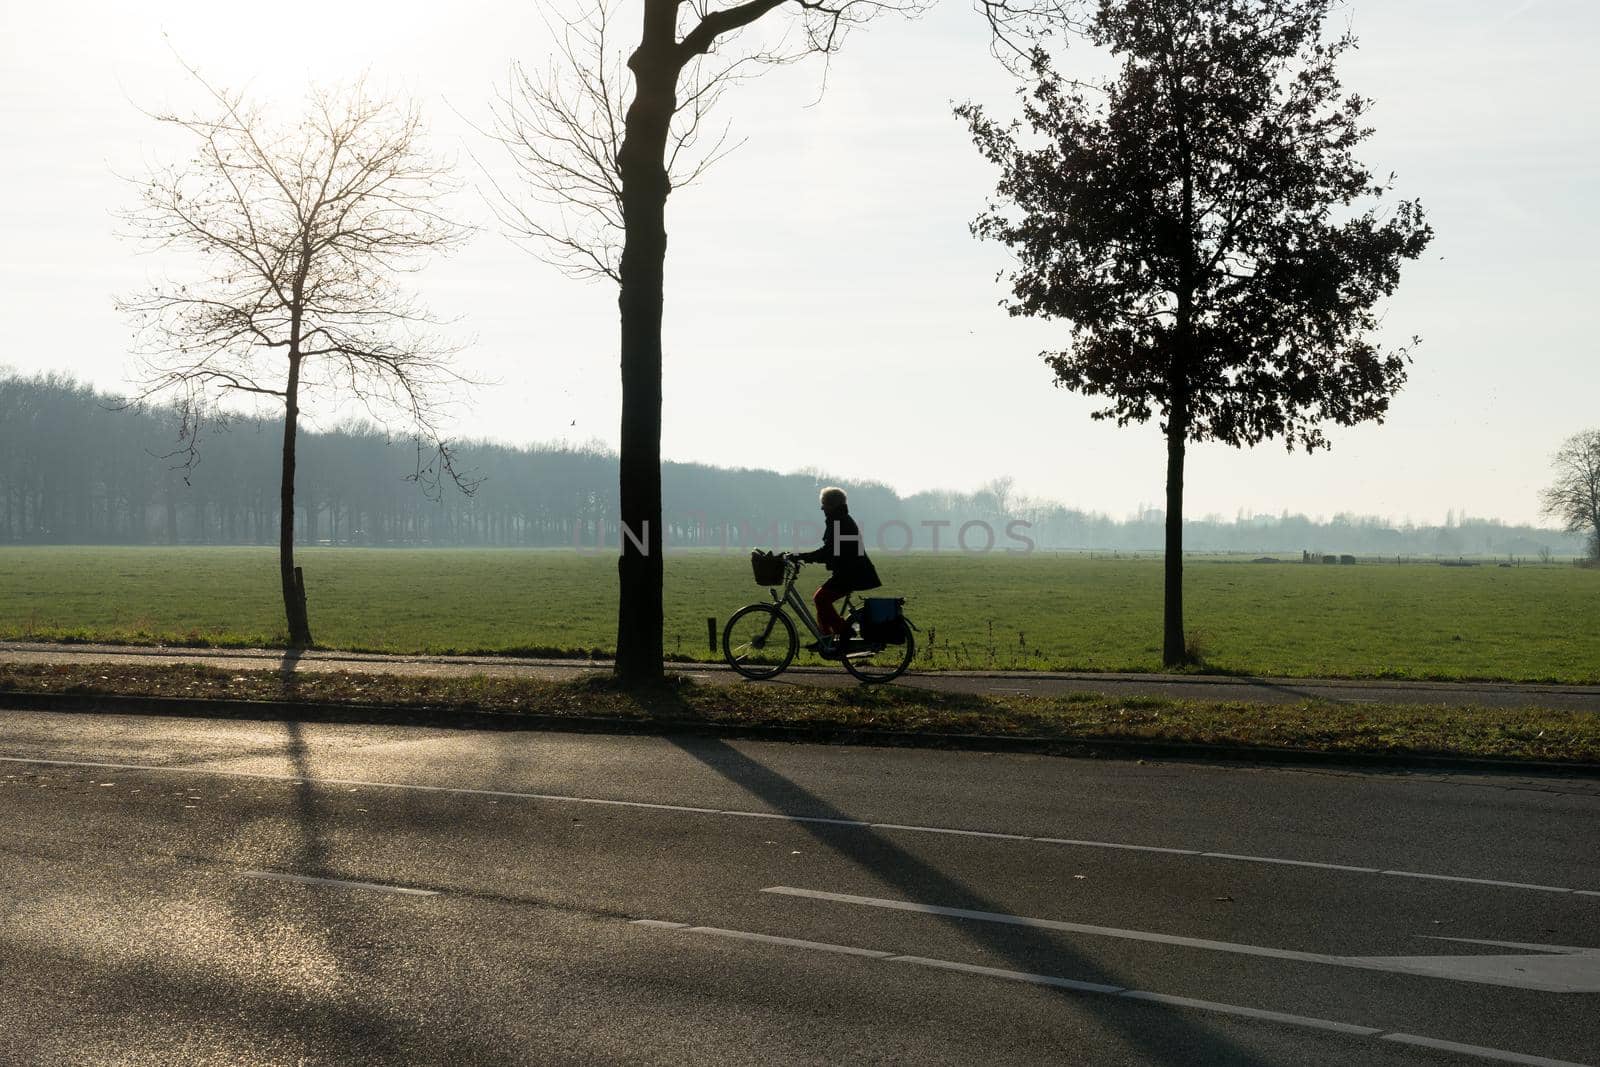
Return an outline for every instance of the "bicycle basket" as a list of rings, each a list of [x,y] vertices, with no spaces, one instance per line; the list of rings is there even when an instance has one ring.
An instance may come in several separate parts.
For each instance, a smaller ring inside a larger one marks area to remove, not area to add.
[[[751,564],[756,583],[765,586],[775,586],[783,584],[785,579],[785,569],[783,556],[762,550],[754,550],[751,554]]]
[[[860,618],[861,634],[864,641],[883,644],[902,644],[906,639],[906,630],[902,612],[904,598],[866,597],[863,602]]]

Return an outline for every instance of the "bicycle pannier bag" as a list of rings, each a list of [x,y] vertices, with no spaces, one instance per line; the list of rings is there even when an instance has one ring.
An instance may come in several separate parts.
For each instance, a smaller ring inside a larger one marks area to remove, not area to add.
[[[906,641],[906,631],[902,613],[903,598],[866,597],[862,611],[862,637],[866,642],[888,644],[900,644]]]
[[[752,569],[756,583],[765,586],[776,586],[784,583],[784,561],[780,555],[762,550],[754,550],[751,554]]]

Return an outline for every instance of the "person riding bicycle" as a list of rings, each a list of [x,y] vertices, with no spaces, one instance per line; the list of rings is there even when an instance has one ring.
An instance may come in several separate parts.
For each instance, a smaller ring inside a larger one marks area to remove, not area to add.
[[[819,502],[826,519],[823,546],[810,552],[794,554],[793,558],[802,562],[824,564],[832,574],[816,591],[813,598],[819,626],[824,636],[822,641],[806,647],[830,657],[846,635],[847,625],[834,606],[835,602],[850,593],[878,588],[883,584],[865,551],[859,527],[849,514],[846,493],[839,487],[827,487],[820,492]]]

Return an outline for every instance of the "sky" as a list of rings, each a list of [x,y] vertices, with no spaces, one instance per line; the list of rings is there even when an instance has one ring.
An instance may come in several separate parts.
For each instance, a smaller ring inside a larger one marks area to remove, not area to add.
[[[667,459],[872,478],[901,490],[965,489],[1008,475],[1018,493],[1120,517],[1162,505],[1165,450],[1158,429],[1091,421],[1092,401],[1055,388],[1038,353],[1067,345],[1065,323],[1010,318],[1001,307],[1009,253],[968,233],[997,178],[950,109],[968,99],[1003,117],[1015,114],[1015,82],[989,54],[986,26],[966,0],[942,0],[918,20],[887,16],[854,33],[831,63],[801,62],[735,87],[719,107],[741,147],[668,202],[663,453]],[[7,148],[0,205],[0,363],[25,373],[59,369],[116,393],[132,376],[131,329],[112,301],[173,267],[118,236],[114,212],[134,201],[127,179],[183,150],[145,111],[199,109],[205,100],[173,52],[214,81],[293,114],[308,87],[356,78],[421,102],[435,149],[455,159],[466,186],[450,210],[483,229],[465,249],[414,277],[415,289],[466,344],[457,367],[482,383],[456,404],[452,432],[513,443],[617,441],[620,401],[615,287],[571,280],[507,240],[474,187],[509,170],[479,131],[514,59],[538,69],[550,62],[552,39],[533,2],[288,0],[262,7],[195,0],[57,5],[0,0],[0,140]],[[1396,173],[1396,194],[1421,198],[1437,237],[1384,307],[1383,341],[1422,337],[1408,381],[1383,424],[1329,430],[1334,449],[1308,456],[1269,442],[1250,451],[1203,443],[1188,454],[1186,514],[1354,514],[1441,523],[1449,512],[1539,524],[1538,497],[1562,438],[1595,426],[1600,353],[1591,319],[1600,257],[1600,87],[1589,52],[1600,39],[1600,6],[1587,0],[1355,0],[1338,12],[1362,41],[1340,68],[1347,88],[1377,100],[1362,157],[1377,174]],[[1057,62],[1067,72],[1098,71],[1101,61],[1079,45]],[[621,29],[633,33],[639,0],[621,0]],[[319,408],[309,424],[330,425],[344,413]]]

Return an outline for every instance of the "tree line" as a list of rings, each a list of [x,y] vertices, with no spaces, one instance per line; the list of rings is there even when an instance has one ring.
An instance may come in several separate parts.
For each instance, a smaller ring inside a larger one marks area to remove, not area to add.
[[[64,375],[0,375],[0,541],[16,544],[276,544],[279,531],[278,455],[281,419],[240,417],[204,429],[198,462],[189,468],[184,413],[175,404],[120,407],[114,398]],[[490,441],[463,442],[456,450],[459,468],[479,485],[472,495],[419,481],[416,445],[370,425],[351,424],[325,431],[302,431],[294,525],[299,543],[355,546],[562,547],[615,552],[619,542],[618,457],[603,446],[511,445]],[[973,491],[934,491],[903,495],[881,482],[847,482],[871,549],[932,548],[959,552],[965,524],[967,548],[1001,553],[1033,546],[1039,550],[1155,551],[1163,542],[1164,513],[1153,510],[1127,520],[1017,495],[1003,477]],[[1378,518],[1340,515],[1327,522],[1289,514],[1271,517],[1209,517],[1184,523],[1191,552],[1332,552],[1367,556],[1576,555],[1584,549],[1581,536],[1482,519],[1452,518],[1443,526],[1397,525]],[[663,465],[665,540],[669,548],[809,544],[820,537],[811,506],[818,485],[845,480],[821,471],[790,472],[669,462]]]

